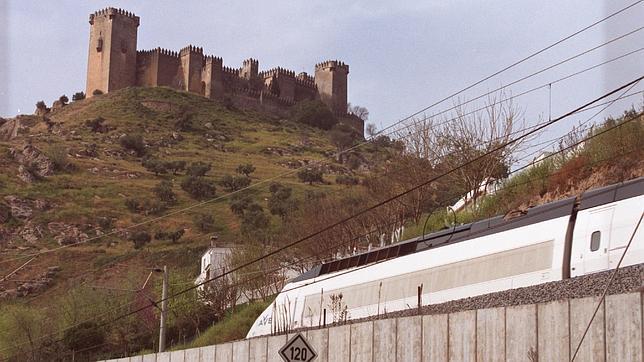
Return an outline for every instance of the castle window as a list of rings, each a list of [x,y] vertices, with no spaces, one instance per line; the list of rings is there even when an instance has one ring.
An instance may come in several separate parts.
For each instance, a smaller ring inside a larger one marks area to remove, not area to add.
[[[97,52],[101,52],[102,51],[103,43],[103,39],[101,38],[99,38],[97,42],[97,44],[96,48]]]

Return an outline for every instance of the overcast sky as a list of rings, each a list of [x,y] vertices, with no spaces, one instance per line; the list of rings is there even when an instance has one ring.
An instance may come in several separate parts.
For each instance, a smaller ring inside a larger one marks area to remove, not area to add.
[[[345,1],[117,1],[50,1],[0,0],[0,116],[33,113],[36,101],[43,99],[49,105],[62,94],[70,95],[85,88],[89,29],[88,13],[108,6],[121,7],[141,17],[138,40],[139,50],[160,47],[177,50],[189,43],[203,47],[205,53],[223,57],[225,66],[239,67],[243,59],[252,57],[260,60],[260,70],[278,66],[313,73],[315,63],[328,59],[341,59],[350,65],[349,86],[349,102],[368,107],[371,121],[383,127],[557,40],[636,0],[593,1],[589,0],[563,1],[546,0],[514,1]],[[642,26],[644,17],[644,2],[636,7],[481,85],[461,96],[467,99],[597,45],[609,39]],[[552,113],[555,117],[577,105],[644,73],[644,51],[552,87]],[[509,89],[514,94],[644,46],[644,30]],[[530,121],[548,115],[548,91],[544,89],[516,100]],[[629,104],[641,105],[643,97],[638,95],[611,108],[616,114]],[[437,112],[449,106],[449,102],[429,111]],[[559,126],[559,132],[576,120],[572,120],[566,125]],[[634,90],[644,89],[640,83]]]

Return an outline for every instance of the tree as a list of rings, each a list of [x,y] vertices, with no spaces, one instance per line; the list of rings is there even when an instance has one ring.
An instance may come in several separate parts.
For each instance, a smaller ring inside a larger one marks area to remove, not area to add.
[[[321,169],[317,168],[306,167],[298,171],[297,175],[299,179],[303,182],[309,183],[310,186],[315,182],[323,183],[323,173]]]
[[[199,214],[192,220],[198,230],[204,233],[208,233],[212,232],[216,230],[215,219],[211,214]]]
[[[272,183],[269,188],[271,195],[268,200],[268,207],[271,214],[277,215],[283,219],[286,219],[287,215],[297,209],[297,204],[295,200],[292,196],[292,188],[284,186],[278,183]]]
[[[473,190],[472,200],[475,204],[480,195],[479,189],[495,179],[501,179],[506,176],[517,152],[523,150],[528,140],[527,138],[503,147],[497,151],[492,151],[506,144],[518,130],[524,128],[525,122],[522,118],[523,110],[515,106],[506,94],[502,92],[497,95],[490,95],[481,110],[469,111],[461,104],[455,105],[453,113],[440,122],[431,118],[419,120],[415,118],[406,124],[408,132],[399,135],[404,141],[409,155],[428,160],[432,167],[440,166],[446,169],[453,169],[468,162],[468,164],[449,174],[446,178],[454,190],[463,195]]]
[[[211,165],[210,163],[206,163],[199,161],[190,164],[187,170],[187,174],[191,176],[201,177],[207,175],[205,174],[211,170]]]
[[[378,131],[376,125],[373,123],[367,123],[366,126],[365,131],[369,138],[373,138],[377,135]]]
[[[45,112],[49,109],[48,108],[45,102],[41,100],[36,103],[36,109],[41,112]]]
[[[294,121],[315,127],[327,130],[332,128],[338,121],[329,108],[322,102],[318,100],[311,100],[307,101],[303,101],[296,104],[293,108],[292,113],[292,117]]]
[[[166,163],[160,160],[152,158],[146,158],[142,160],[142,164],[148,171],[153,172],[156,176],[167,173],[168,169],[167,171]]]
[[[334,126],[329,132],[329,136],[332,143],[336,146],[337,152],[337,158],[338,162],[343,163],[343,152],[347,149],[352,146],[356,139],[358,139],[360,136],[353,128],[343,123],[339,123]]]
[[[99,116],[93,119],[87,120],[85,122],[86,127],[88,127],[93,131],[91,132],[100,133],[104,133],[108,131],[108,127],[104,124],[105,119]]]
[[[172,189],[172,182],[164,180],[155,186],[153,190],[155,194],[160,200],[169,204],[175,204],[177,200],[176,199],[176,195]]]
[[[173,175],[177,175],[180,172],[185,170],[186,166],[186,161],[180,160],[176,160],[174,161],[170,161],[166,162],[166,168],[171,171],[172,171]]]
[[[368,108],[357,105],[351,105],[349,102],[348,107],[348,111],[364,121],[368,120],[369,113]]]
[[[86,97],[85,93],[81,91],[82,92],[77,92],[73,94],[72,99],[72,101],[79,101],[85,99]]]
[[[238,176],[224,175],[218,183],[225,188],[229,192],[233,192],[244,188],[250,185],[251,179],[246,176]]]
[[[125,135],[120,138],[119,141],[120,144],[124,149],[132,151],[138,156],[142,156],[146,153],[145,144],[142,136],[137,134],[128,134],[130,135]]]
[[[150,234],[144,231],[137,231],[139,232],[135,232],[130,236],[130,240],[134,243],[134,247],[135,249],[139,249],[143,247],[143,246],[151,241],[151,237]]]
[[[181,188],[188,193],[192,197],[199,200],[211,198],[215,196],[216,188],[213,182],[202,177],[190,176],[181,183]]]
[[[246,163],[248,164],[241,164],[237,166],[236,172],[241,174],[247,177],[249,177],[251,173],[252,173],[255,171],[255,167],[250,163]]]
[[[263,209],[260,205],[256,203],[252,203],[244,212],[240,219],[242,219],[241,226],[241,231],[243,235],[251,235],[258,232],[262,232],[268,227],[270,223],[270,219],[265,214]]]
[[[59,101],[63,106],[67,104],[69,102],[69,98],[65,95],[63,95],[59,97]]]

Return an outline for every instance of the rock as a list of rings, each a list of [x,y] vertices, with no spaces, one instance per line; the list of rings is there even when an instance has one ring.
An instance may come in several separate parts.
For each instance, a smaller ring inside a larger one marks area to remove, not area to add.
[[[31,206],[31,202],[29,200],[21,199],[13,195],[9,195],[4,198],[10,208],[11,215],[15,218],[19,220],[24,221],[30,218],[33,214],[33,210]]]
[[[37,123],[33,116],[26,116],[20,115],[16,117],[11,119],[3,119],[3,122],[0,122],[0,141],[7,141],[12,140],[18,137],[22,130],[29,128]]]
[[[179,141],[183,140],[183,136],[177,132],[172,132],[172,138],[177,141]]]
[[[54,173],[54,165],[48,157],[33,145],[25,143],[20,151],[14,148],[10,149],[11,156],[23,166],[24,166],[22,170],[32,174],[35,178],[49,176]]]
[[[23,165],[19,165],[17,175],[20,180],[26,183],[32,183],[36,181],[38,179]]]
[[[36,108],[34,115],[39,116],[43,116],[50,112],[50,108]]]
[[[209,129],[212,129],[213,128],[213,124],[211,122],[207,122],[204,126]]]
[[[51,109],[52,110],[62,109],[64,107],[64,103],[59,100],[57,100],[53,102]]]
[[[11,217],[11,210],[9,206],[4,203],[0,203],[0,224],[4,224],[4,223],[8,222]]]
[[[89,238],[88,235],[79,230],[77,227],[60,222],[49,222],[48,227],[49,231],[53,234],[55,234],[54,239],[59,245],[63,245],[74,244],[78,243],[83,242]]]
[[[28,221],[27,225],[23,226],[18,233],[21,238],[27,242],[33,244],[37,243],[43,236],[43,232],[42,228],[38,225],[34,226]]]

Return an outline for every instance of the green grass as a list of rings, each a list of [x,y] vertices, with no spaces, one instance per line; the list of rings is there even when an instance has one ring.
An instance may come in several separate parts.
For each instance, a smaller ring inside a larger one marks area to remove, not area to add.
[[[191,342],[189,344],[172,346],[172,350],[177,350],[182,349],[199,347],[222,343],[245,338],[246,335],[259,315],[272,303],[272,299],[265,301],[257,301],[242,305],[236,307],[233,314],[230,310],[223,319],[206,330]]]

